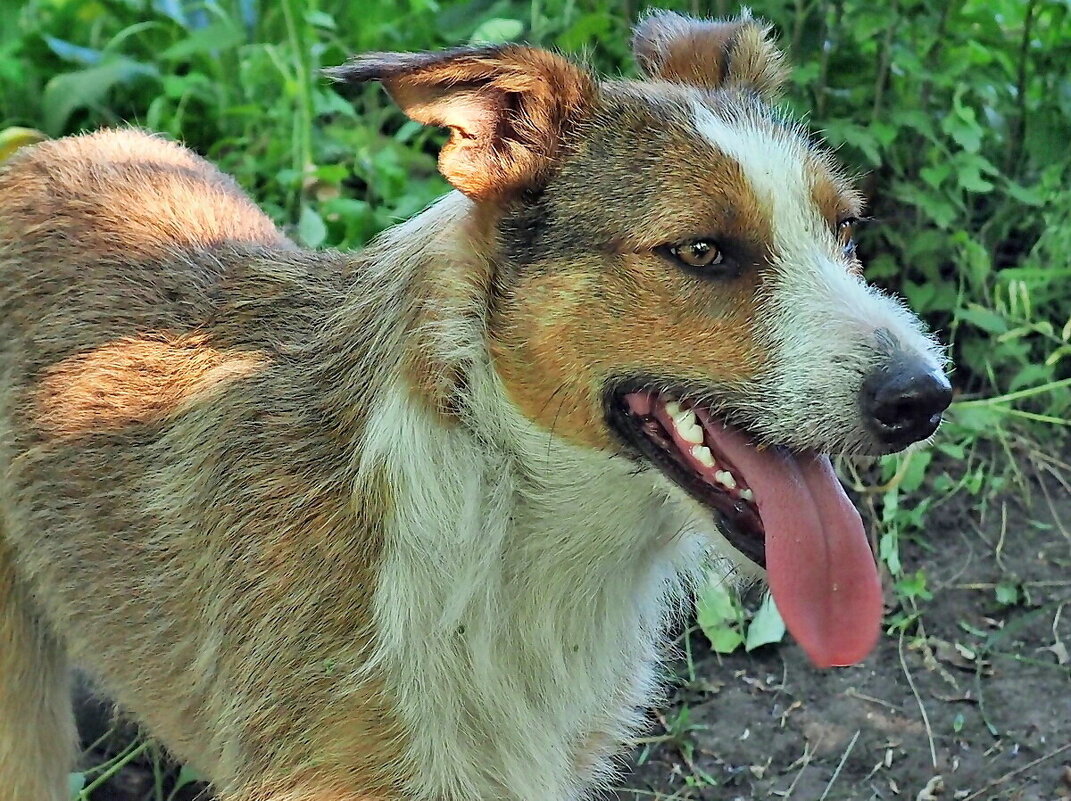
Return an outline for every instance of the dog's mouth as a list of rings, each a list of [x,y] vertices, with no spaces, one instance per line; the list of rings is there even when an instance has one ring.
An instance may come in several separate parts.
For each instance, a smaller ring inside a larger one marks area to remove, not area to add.
[[[882,616],[883,597],[872,552],[859,514],[845,494],[827,456],[813,451],[793,452],[780,447],[760,445],[745,434],[724,424],[711,409],[692,401],[686,396],[626,387],[608,395],[608,422],[629,445],[703,506],[713,512],[726,539],[743,556],[766,569],[771,591],[789,630],[818,666],[851,665],[865,657],[877,640]]]

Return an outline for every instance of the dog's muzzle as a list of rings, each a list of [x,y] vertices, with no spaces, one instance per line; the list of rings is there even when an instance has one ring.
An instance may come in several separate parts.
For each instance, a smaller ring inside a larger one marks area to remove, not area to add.
[[[930,360],[899,352],[893,354],[885,363],[872,371],[864,381],[860,395],[860,405],[864,421],[871,434],[883,445],[896,451],[932,435],[940,424],[941,416],[952,401],[952,390],[948,379]]]

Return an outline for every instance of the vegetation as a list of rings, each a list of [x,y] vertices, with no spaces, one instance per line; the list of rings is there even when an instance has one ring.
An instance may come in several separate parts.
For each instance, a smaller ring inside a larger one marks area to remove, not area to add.
[[[1064,66],[1071,55],[1071,12],[1066,4],[1033,0],[897,0],[886,5],[851,0],[762,0],[753,10],[775,23],[796,67],[788,102],[861,173],[876,223],[861,239],[870,277],[902,293],[950,343],[960,390],[972,398],[1030,391],[1006,402],[960,405],[953,417],[961,429],[987,433],[1009,417],[1059,425],[1067,423],[1071,388],[1052,384],[1067,375],[1071,351],[1071,193],[1065,191],[1071,171],[1071,80]],[[358,247],[380,229],[419,210],[446,187],[433,168],[440,134],[407,121],[373,85],[352,101],[342,98],[317,73],[353,52],[374,49],[423,49],[469,42],[520,39],[588,55],[597,68],[614,74],[632,71],[626,39],[637,4],[598,0],[386,0],[379,2],[296,0],[258,4],[251,0],[27,0],[0,32],[0,124],[37,128],[52,136],[104,125],[134,123],[181,139],[235,176],[275,218],[310,246]],[[731,3],[661,3],[708,15],[732,13]]]
[[[889,624],[898,632],[917,632],[929,593],[926,573],[905,570],[900,550],[906,538],[919,536],[930,511],[953,498],[976,505],[1013,485],[1027,493],[1032,487],[1017,464],[1059,473],[1058,451],[1071,420],[1071,191],[1071,5],[1051,0],[752,0],[752,9],[775,24],[796,68],[786,103],[840,150],[840,157],[858,171],[875,223],[862,232],[859,248],[871,279],[904,295],[948,344],[958,396],[935,449],[888,459],[876,467],[844,466],[878,525],[880,554],[902,603]],[[441,133],[409,122],[374,85],[345,100],[318,73],[362,50],[415,50],[483,41],[522,40],[585,55],[601,72],[629,74],[628,28],[642,6],[635,0],[230,0],[17,0],[0,27],[0,130],[18,125],[54,136],[104,125],[132,123],[179,138],[232,174],[280,224],[307,246],[357,248],[385,227],[418,211],[447,188],[434,169]],[[777,619],[765,607],[748,631],[749,616],[716,593],[701,608],[701,621],[717,647],[728,649],[778,638]],[[728,0],[660,0],[657,5],[716,17],[736,12]],[[1021,599],[1014,575],[995,590],[1002,605]]]

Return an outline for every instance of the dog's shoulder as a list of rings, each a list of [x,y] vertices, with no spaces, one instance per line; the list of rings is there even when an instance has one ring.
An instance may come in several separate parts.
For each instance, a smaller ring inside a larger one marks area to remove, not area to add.
[[[53,253],[75,246],[86,263],[117,255],[148,257],[176,248],[201,248],[226,243],[284,245],[288,242],[269,218],[254,205],[231,178],[184,146],[136,129],[111,129],[49,141],[21,150],[0,171],[0,242],[11,245],[16,239],[24,249],[44,244]]]

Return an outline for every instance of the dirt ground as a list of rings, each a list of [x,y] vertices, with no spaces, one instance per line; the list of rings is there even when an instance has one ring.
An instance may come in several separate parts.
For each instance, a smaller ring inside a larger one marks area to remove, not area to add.
[[[792,642],[720,658],[703,645],[703,635],[691,636],[695,681],[679,682],[670,708],[658,716],[651,747],[639,750],[633,772],[614,797],[615,801],[794,799],[801,801],[868,801],[872,799],[1054,801],[1071,798],[1071,532],[1071,498],[1050,486],[1051,507],[1034,485],[1035,502],[1029,512],[1013,498],[990,508],[990,518],[977,528],[977,513],[965,508],[937,510],[931,517],[928,542],[905,547],[905,571],[925,567],[933,599],[920,603],[922,630],[911,629],[906,637],[886,636],[864,664],[843,670],[815,670]],[[996,584],[1018,586],[1020,599],[1010,604],[998,602]],[[687,708],[684,725],[676,718]]]
[[[790,642],[725,657],[712,653],[699,632],[687,634],[692,663],[682,656],[672,662],[671,705],[651,714],[652,730],[638,745],[626,773],[607,801],[733,801],[755,799],[810,801],[861,801],[903,799],[910,801],[1067,801],[1071,796],[1071,500],[1057,484],[1048,485],[1050,503],[1032,482],[1034,502],[1028,511],[1016,496],[991,505],[980,525],[977,511],[950,503],[932,512],[927,540],[902,545],[905,570],[925,569],[933,599],[919,601],[920,621],[903,636],[887,635],[863,666],[820,671],[810,667],[799,648]],[[155,798],[157,776],[149,762],[134,760],[93,794],[94,801],[131,801]],[[83,703],[86,744],[99,737],[107,717]],[[128,739],[121,734],[88,755],[89,763],[105,758]],[[190,801],[201,788],[188,784],[170,801]],[[165,799],[176,774],[173,769],[162,781]]]

